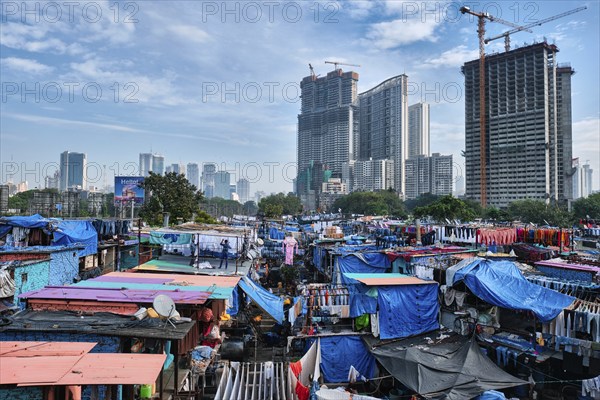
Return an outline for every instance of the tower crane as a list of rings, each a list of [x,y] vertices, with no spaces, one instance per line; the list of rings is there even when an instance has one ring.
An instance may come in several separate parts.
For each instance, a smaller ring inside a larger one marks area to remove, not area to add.
[[[464,6],[460,8],[461,14],[468,14],[477,17],[478,21],[479,61],[479,86],[480,118],[480,200],[482,207],[486,207],[487,203],[487,184],[486,173],[487,169],[486,136],[486,124],[485,75],[485,44],[502,37],[505,37],[505,49],[507,52],[510,48],[510,34],[522,31],[533,32],[528,28],[566,16],[587,8],[582,7],[524,26],[520,26],[490,15],[491,14],[472,11],[469,7]],[[485,33],[485,21],[496,22],[513,27],[513,29],[495,37],[484,39]]]
[[[360,65],[354,64],[345,63],[337,61],[325,61],[326,64],[334,64],[334,69],[336,70],[338,69],[338,65],[344,65],[348,66],[361,67]]]
[[[527,30],[531,32],[528,28],[522,27],[493,16],[487,13],[481,13],[473,11],[468,7],[464,6],[460,8],[461,14],[469,14],[478,18],[479,57],[479,86],[480,116],[480,200],[482,207],[486,207],[487,203],[487,187],[486,172],[487,168],[486,161],[486,116],[485,111],[486,107],[485,94],[485,43],[484,41],[486,20],[501,23],[512,27],[516,29]]]
[[[586,5],[556,15],[551,17],[549,17],[533,23],[531,23],[522,27],[516,27],[513,29],[493,37],[484,39],[484,43],[487,44],[492,41],[504,37],[505,43],[505,50],[506,52],[510,51],[510,35],[527,29],[532,27],[539,26],[545,23],[579,12],[587,9]]]
[[[311,77],[314,81],[315,80],[317,76],[314,71],[314,69],[310,62],[309,65],[308,63],[310,71]]]

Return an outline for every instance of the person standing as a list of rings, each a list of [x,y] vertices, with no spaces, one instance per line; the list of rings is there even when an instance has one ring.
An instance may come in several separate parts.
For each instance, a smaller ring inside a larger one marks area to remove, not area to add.
[[[220,244],[222,247],[221,255],[221,259],[219,269],[221,269],[223,264],[223,261],[225,261],[225,269],[229,268],[228,267],[228,250],[232,248],[229,246],[228,241],[227,239],[222,239],[222,240]]]

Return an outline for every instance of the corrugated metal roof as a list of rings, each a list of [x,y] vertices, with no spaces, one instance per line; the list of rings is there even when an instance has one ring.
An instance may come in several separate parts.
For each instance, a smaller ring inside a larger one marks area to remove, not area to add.
[[[166,356],[162,354],[92,354],[88,353],[97,343],[65,342],[0,342],[0,362],[4,365],[10,365],[10,368],[0,368],[0,385],[13,384],[20,386],[77,385],[115,385],[150,384],[156,381],[164,362]]]
[[[99,385],[97,384],[110,385],[154,384],[164,363],[166,356],[165,354],[150,354],[90,353],[83,356],[52,385]],[[39,384],[33,383],[20,384],[17,386],[36,386]]]
[[[368,286],[402,285],[429,284],[436,284],[435,281],[421,279],[417,277],[402,274],[392,273],[345,273],[344,275],[349,278],[354,279]]]
[[[145,303],[152,303],[156,296],[162,294],[169,296],[177,304],[204,304],[210,296],[209,291],[186,291],[160,290],[138,290],[115,288],[102,288],[69,286],[62,287],[47,287],[42,289],[21,294],[18,298],[37,299],[87,300],[91,300],[101,302]]]
[[[228,299],[240,280],[239,276],[190,275],[150,273],[149,274],[130,272],[112,272],[101,277],[82,281],[72,286],[81,288],[114,289],[122,289],[144,291],[167,291],[171,292],[175,291],[194,292],[210,292],[209,299]],[[163,279],[166,281],[162,284],[152,283],[142,283],[146,281],[155,283],[157,279]],[[130,282],[131,278],[135,278],[135,282]],[[111,280],[107,281],[106,277]]]

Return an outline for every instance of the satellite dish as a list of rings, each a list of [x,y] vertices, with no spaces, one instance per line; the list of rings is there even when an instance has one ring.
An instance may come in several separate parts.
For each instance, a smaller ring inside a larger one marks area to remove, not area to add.
[[[167,322],[171,324],[174,328],[175,327],[171,319],[171,318],[175,316],[176,311],[175,308],[175,304],[169,296],[165,295],[159,295],[154,298],[153,303],[153,307],[154,309],[160,317],[166,318]]]

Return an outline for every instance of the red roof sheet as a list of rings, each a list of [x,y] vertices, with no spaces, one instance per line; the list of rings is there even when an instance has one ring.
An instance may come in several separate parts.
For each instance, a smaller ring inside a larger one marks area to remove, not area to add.
[[[96,343],[64,342],[0,342],[0,364],[8,367],[0,369],[0,385],[13,384],[20,386],[75,385],[106,384],[110,385],[125,384],[149,384],[155,382],[165,360],[165,354],[90,354],[89,351],[94,347]]]

